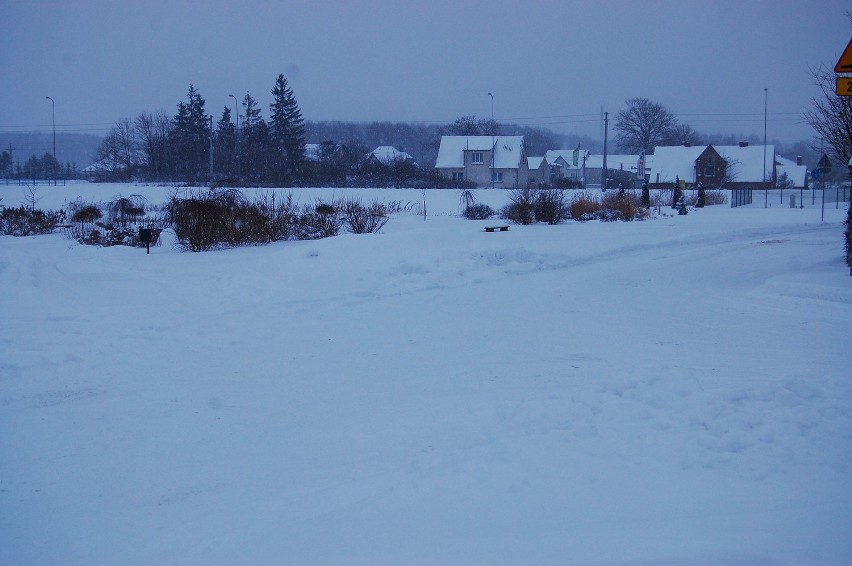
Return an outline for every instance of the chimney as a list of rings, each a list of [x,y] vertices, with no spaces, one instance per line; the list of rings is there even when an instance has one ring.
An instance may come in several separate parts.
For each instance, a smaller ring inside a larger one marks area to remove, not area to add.
[[[739,143],[739,147],[745,148],[743,147],[748,147],[749,143],[748,141],[740,141]]]
[[[797,156],[797,161],[796,161],[798,166],[802,166],[803,164],[803,157],[801,156]]]

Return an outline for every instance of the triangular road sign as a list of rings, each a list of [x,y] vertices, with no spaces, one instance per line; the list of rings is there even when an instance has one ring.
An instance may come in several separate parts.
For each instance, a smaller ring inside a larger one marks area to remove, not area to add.
[[[852,73],[852,40],[850,40],[843,53],[840,57],[834,69],[835,73]]]

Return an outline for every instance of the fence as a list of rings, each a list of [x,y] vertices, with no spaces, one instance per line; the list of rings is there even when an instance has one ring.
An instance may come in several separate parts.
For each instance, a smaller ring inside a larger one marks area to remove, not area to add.
[[[731,189],[731,208],[732,208],[749,204],[752,204],[753,200],[753,189]]]
[[[66,179],[34,179],[12,178],[0,178],[0,184],[7,185],[30,186],[30,185],[39,186],[66,186]]]

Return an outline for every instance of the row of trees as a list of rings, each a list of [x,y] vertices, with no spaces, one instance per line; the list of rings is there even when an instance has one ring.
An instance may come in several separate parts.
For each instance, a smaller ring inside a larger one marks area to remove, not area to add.
[[[59,163],[51,153],[45,153],[40,157],[33,155],[24,162],[13,164],[10,152],[4,150],[0,155],[0,177],[13,178],[21,180],[66,179],[76,179],[80,175],[76,164],[68,162],[64,166]]]
[[[270,118],[264,121],[258,101],[248,92],[243,96],[241,121],[234,120],[230,107],[224,106],[220,119],[214,124],[214,118],[206,112],[204,99],[194,86],[190,85],[186,101],[179,102],[175,116],[169,116],[163,111],[154,113],[142,112],[134,120],[122,119],[106,135],[95,156],[99,167],[107,176],[117,180],[137,177],[155,181],[180,180],[188,182],[210,181],[216,179],[244,180],[250,184],[271,183],[282,185],[298,185],[305,177],[305,142],[304,123],[299,106],[285,76],[279,74],[271,91]]]

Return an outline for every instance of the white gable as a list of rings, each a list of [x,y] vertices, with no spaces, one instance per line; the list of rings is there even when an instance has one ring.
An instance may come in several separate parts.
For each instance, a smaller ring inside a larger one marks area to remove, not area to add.
[[[505,169],[517,169],[520,165],[523,154],[523,136],[442,136],[435,168],[464,168],[464,151],[490,151],[493,143],[495,148],[494,167]]]

